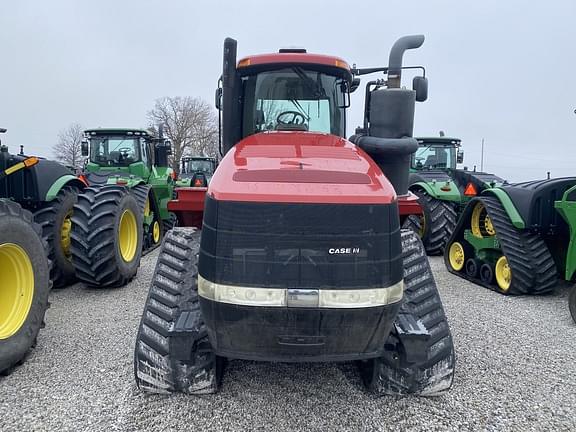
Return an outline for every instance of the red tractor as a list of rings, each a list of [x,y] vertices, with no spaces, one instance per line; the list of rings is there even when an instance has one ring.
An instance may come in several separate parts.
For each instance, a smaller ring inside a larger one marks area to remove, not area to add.
[[[412,136],[415,102],[427,99],[427,82],[425,76],[415,76],[412,90],[401,88],[402,60],[405,50],[421,47],[424,36],[409,36],[399,39],[391,49],[389,66],[359,69],[336,57],[310,54],[302,49],[282,50],[278,53],[250,56],[236,62],[236,40],[225,39],[223,72],[215,100],[221,115],[221,151],[224,156],[207,189],[181,188],[168,208],[177,215],[180,227],[170,230],[163,243],[138,332],[134,362],[137,385],[145,391],[160,393],[178,391],[193,394],[217,392],[227,358],[285,362],[356,361],[367,388],[377,394],[439,395],[452,385],[455,363],[453,341],[438,291],[420,239],[412,232],[400,228],[407,215],[422,213],[414,196],[407,191],[410,157],[419,144]],[[351,93],[360,85],[359,75],[378,72],[388,76],[366,84],[365,121],[352,138],[346,139],[346,115]]]

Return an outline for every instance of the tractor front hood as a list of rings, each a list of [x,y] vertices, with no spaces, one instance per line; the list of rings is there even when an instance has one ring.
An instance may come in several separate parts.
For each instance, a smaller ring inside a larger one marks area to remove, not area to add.
[[[238,201],[313,203],[384,204],[389,204],[396,201],[396,193],[382,171],[365,152],[347,140],[333,135],[309,132],[279,131],[271,131],[250,136],[242,140],[228,152],[222,160],[210,183],[208,194],[217,200]]]

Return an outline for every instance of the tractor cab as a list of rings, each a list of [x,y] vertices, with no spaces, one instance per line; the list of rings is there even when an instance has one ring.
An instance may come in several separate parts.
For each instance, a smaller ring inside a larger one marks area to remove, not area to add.
[[[349,93],[355,89],[350,66],[343,60],[337,57],[307,53],[305,49],[280,49],[278,53],[258,55],[243,58],[236,65],[234,56],[225,59],[225,70],[216,93],[216,105],[221,114],[222,135],[221,150],[224,154],[240,140],[254,134],[277,131],[310,132],[333,135],[344,138],[346,133],[346,119],[345,110],[349,105]]]
[[[99,129],[89,129],[84,132],[85,138],[82,143],[82,155],[88,157],[85,169],[90,183],[101,183],[107,180],[111,175],[120,176],[126,175],[145,179],[149,179],[156,167],[168,168],[168,156],[170,152],[170,141],[154,136],[150,131],[139,129]]]
[[[463,163],[463,153],[459,150],[461,146],[461,140],[456,138],[440,137],[428,137],[424,138],[418,138],[418,150],[412,155],[411,166],[411,171],[428,170],[440,170],[445,171],[449,169],[455,170],[458,163]]]
[[[207,187],[213,175],[217,165],[217,159],[210,157],[195,156],[191,157],[184,157],[181,159],[178,186]]]

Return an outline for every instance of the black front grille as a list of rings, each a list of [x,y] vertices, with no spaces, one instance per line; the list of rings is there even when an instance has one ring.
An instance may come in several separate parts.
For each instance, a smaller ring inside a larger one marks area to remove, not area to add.
[[[402,264],[398,212],[396,204],[381,205],[301,204],[285,203],[255,203],[219,201],[207,197],[204,216],[199,271],[204,278],[218,283],[247,286],[288,288],[292,287],[311,288],[363,288],[388,286],[402,279]]]

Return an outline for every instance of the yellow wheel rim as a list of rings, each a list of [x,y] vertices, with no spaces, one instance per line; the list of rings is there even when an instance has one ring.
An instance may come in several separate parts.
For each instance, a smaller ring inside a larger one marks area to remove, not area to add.
[[[496,234],[496,232],[493,226],[491,219],[488,214],[484,206],[480,201],[475,206],[472,213],[471,222],[471,229],[472,233],[475,237],[480,238],[492,236]]]
[[[449,251],[449,262],[452,268],[456,271],[460,271],[464,267],[465,259],[465,255],[463,246],[459,242],[455,242],[450,245]]]
[[[154,221],[152,235],[154,243],[158,243],[160,239],[160,226],[158,222],[159,221]]]
[[[118,236],[120,253],[125,262],[131,262],[136,255],[138,242],[138,229],[135,216],[131,210],[125,210],[122,215],[120,220]]]
[[[70,234],[72,227],[72,222],[71,220],[72,212],[69,212],[65,217],[63,221],[61,229],[61,233],[60,244],[66,258],[69,259],[71,258],[70,246],[71,242],[70,238]]]
[[[486,215],[484,219],[484,227],[486,232],[489,236],[493,236],[496,233],[491,220],[490,216]]]
[[[501,290],[505,292],[509,289],[511,284],[512,278],[512,273],[506,257],[502,256],[497,260],[495,267],[495,277],[498,285]]]
[[[144,216],[147,217],[151,214],[150,200],[148,197],[145,203],[144,212]]]
[[[34,294],[34,274],[32,265],[28,254],[18,245],[11,243],[0,244],[0,340],[9,338],[17,332],[22,326],[28,316],[31,307]]]

